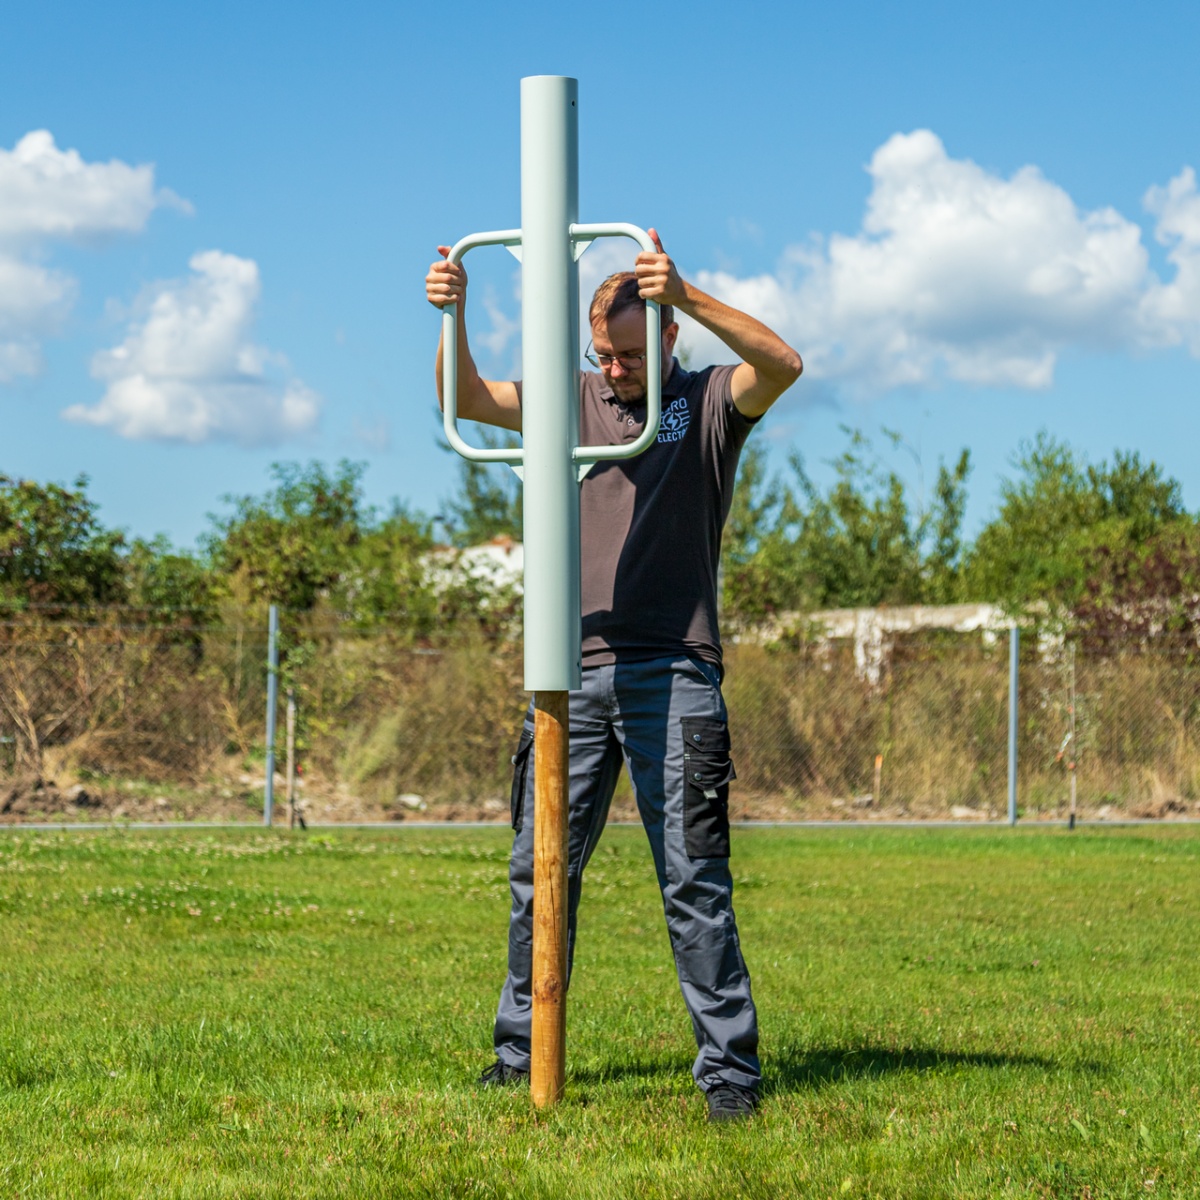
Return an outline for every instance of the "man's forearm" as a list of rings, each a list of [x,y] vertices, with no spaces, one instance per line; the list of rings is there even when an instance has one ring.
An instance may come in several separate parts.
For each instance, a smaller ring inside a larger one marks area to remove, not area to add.
[[[470,350],[463,314],[460,308],[457,324],[457,414],[460,418],[478,421],[519,432],[521,427],[520,392],[517,383],[491,383],[480,376]],[[443,391],[444,345],[440,336],[436,358],[436,383],[439,405],[444,411],[445,401]]]
[[[761,375],[791,384],[802,371],[801,357],[776,334],[758,320],[715,299],[689,283],[683,282],[685,299],[676,302],[676,307],[713,333],[743,361]]]
[[[457,331],[457,405],[460,415],[464,415],[464,408],[480,384],[479,373],[470,351],[465,318],[464,306],[460,306],[456,327]],[[444,408],[443,380],[444,376],[444,334],[440,334],[435,363],[437,393],[440,407]]]

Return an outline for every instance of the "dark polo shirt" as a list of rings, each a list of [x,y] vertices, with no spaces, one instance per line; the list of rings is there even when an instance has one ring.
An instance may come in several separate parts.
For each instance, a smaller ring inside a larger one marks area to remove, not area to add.
[[[581,493],[583,665],[689,654],[722,668],[717,613],[717,580],[722,530],[730,508],[740,452],[755,421],[744,416],[734,406],[730,390],[734,366],[717,366],[690,373],[673,360],[671,373],[663,387],[661,428],[655,443],[638,458],[596,464],[582,482]],[[586,372],[581,377],[581,444],[590,445],[632,442],[645,427],[645,402],[632,409],[616,398],[601,374]]]

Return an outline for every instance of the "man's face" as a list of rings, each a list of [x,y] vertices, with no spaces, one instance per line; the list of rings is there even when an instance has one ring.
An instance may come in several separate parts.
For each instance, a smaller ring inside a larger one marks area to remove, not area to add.
[[[608,356],[612,359],[606,364],[603,357],[601,370],[617,398],[625,404],[643,403],[646,397],[647,367],[644,357],[646,353],[646,325],[644,311],[630,307],[607,319],[601,317],[592,323],[592,343],[597,356]],[[662,360],[665,380],[678,331],[678,325],[672,324],[662,329]],[[635,369],[626,368],[618,360],[623,357],[643,357],[641,365]]]

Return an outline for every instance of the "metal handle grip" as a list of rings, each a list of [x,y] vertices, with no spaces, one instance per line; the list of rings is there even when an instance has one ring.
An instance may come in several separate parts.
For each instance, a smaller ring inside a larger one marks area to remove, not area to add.
[[[581,465],[604,461],[635,457],[650,447],[658,435],[661,413],[661,325],[659,303],[647,299],[645,306],[647,350],[647,416],[644,431],[634,442],[624,445],[590,446],[577,447],[573,453],[574,460]],[[569,229],[572,240],[578,243],[588,243],[600,237],[627,237],[635,241],[647,252],[656,254],[657,248],[647,232],[632,224],[631,223],[572,224]]]
[[[497,448],[472,447],[462,439],[457,428],[457,377],[458,371],[457,344],[458,306],[456,302],[443,307],[443,429],[448,442],[463,457],[475,462],[498,462],[516,465],[523,461],[523,449],[519,447]],[[521,243],[522,237],[520,229],[488,232],[468,235],[455,244],[447,257],[448,262],[457,264],[468,250],[485,245],[515,246]]]

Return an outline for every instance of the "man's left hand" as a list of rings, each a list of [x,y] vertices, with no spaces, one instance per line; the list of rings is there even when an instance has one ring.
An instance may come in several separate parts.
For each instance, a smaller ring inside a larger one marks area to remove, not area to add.
[[[656,248],[656,253],[642,251],[637,257],[634,268],[639,288],[639,295],[644,299],[651,299],[662,305],[680,306],[686,302],[685,286],[672,259],[666,254],[656,230],[652,228],[647,230]]]

